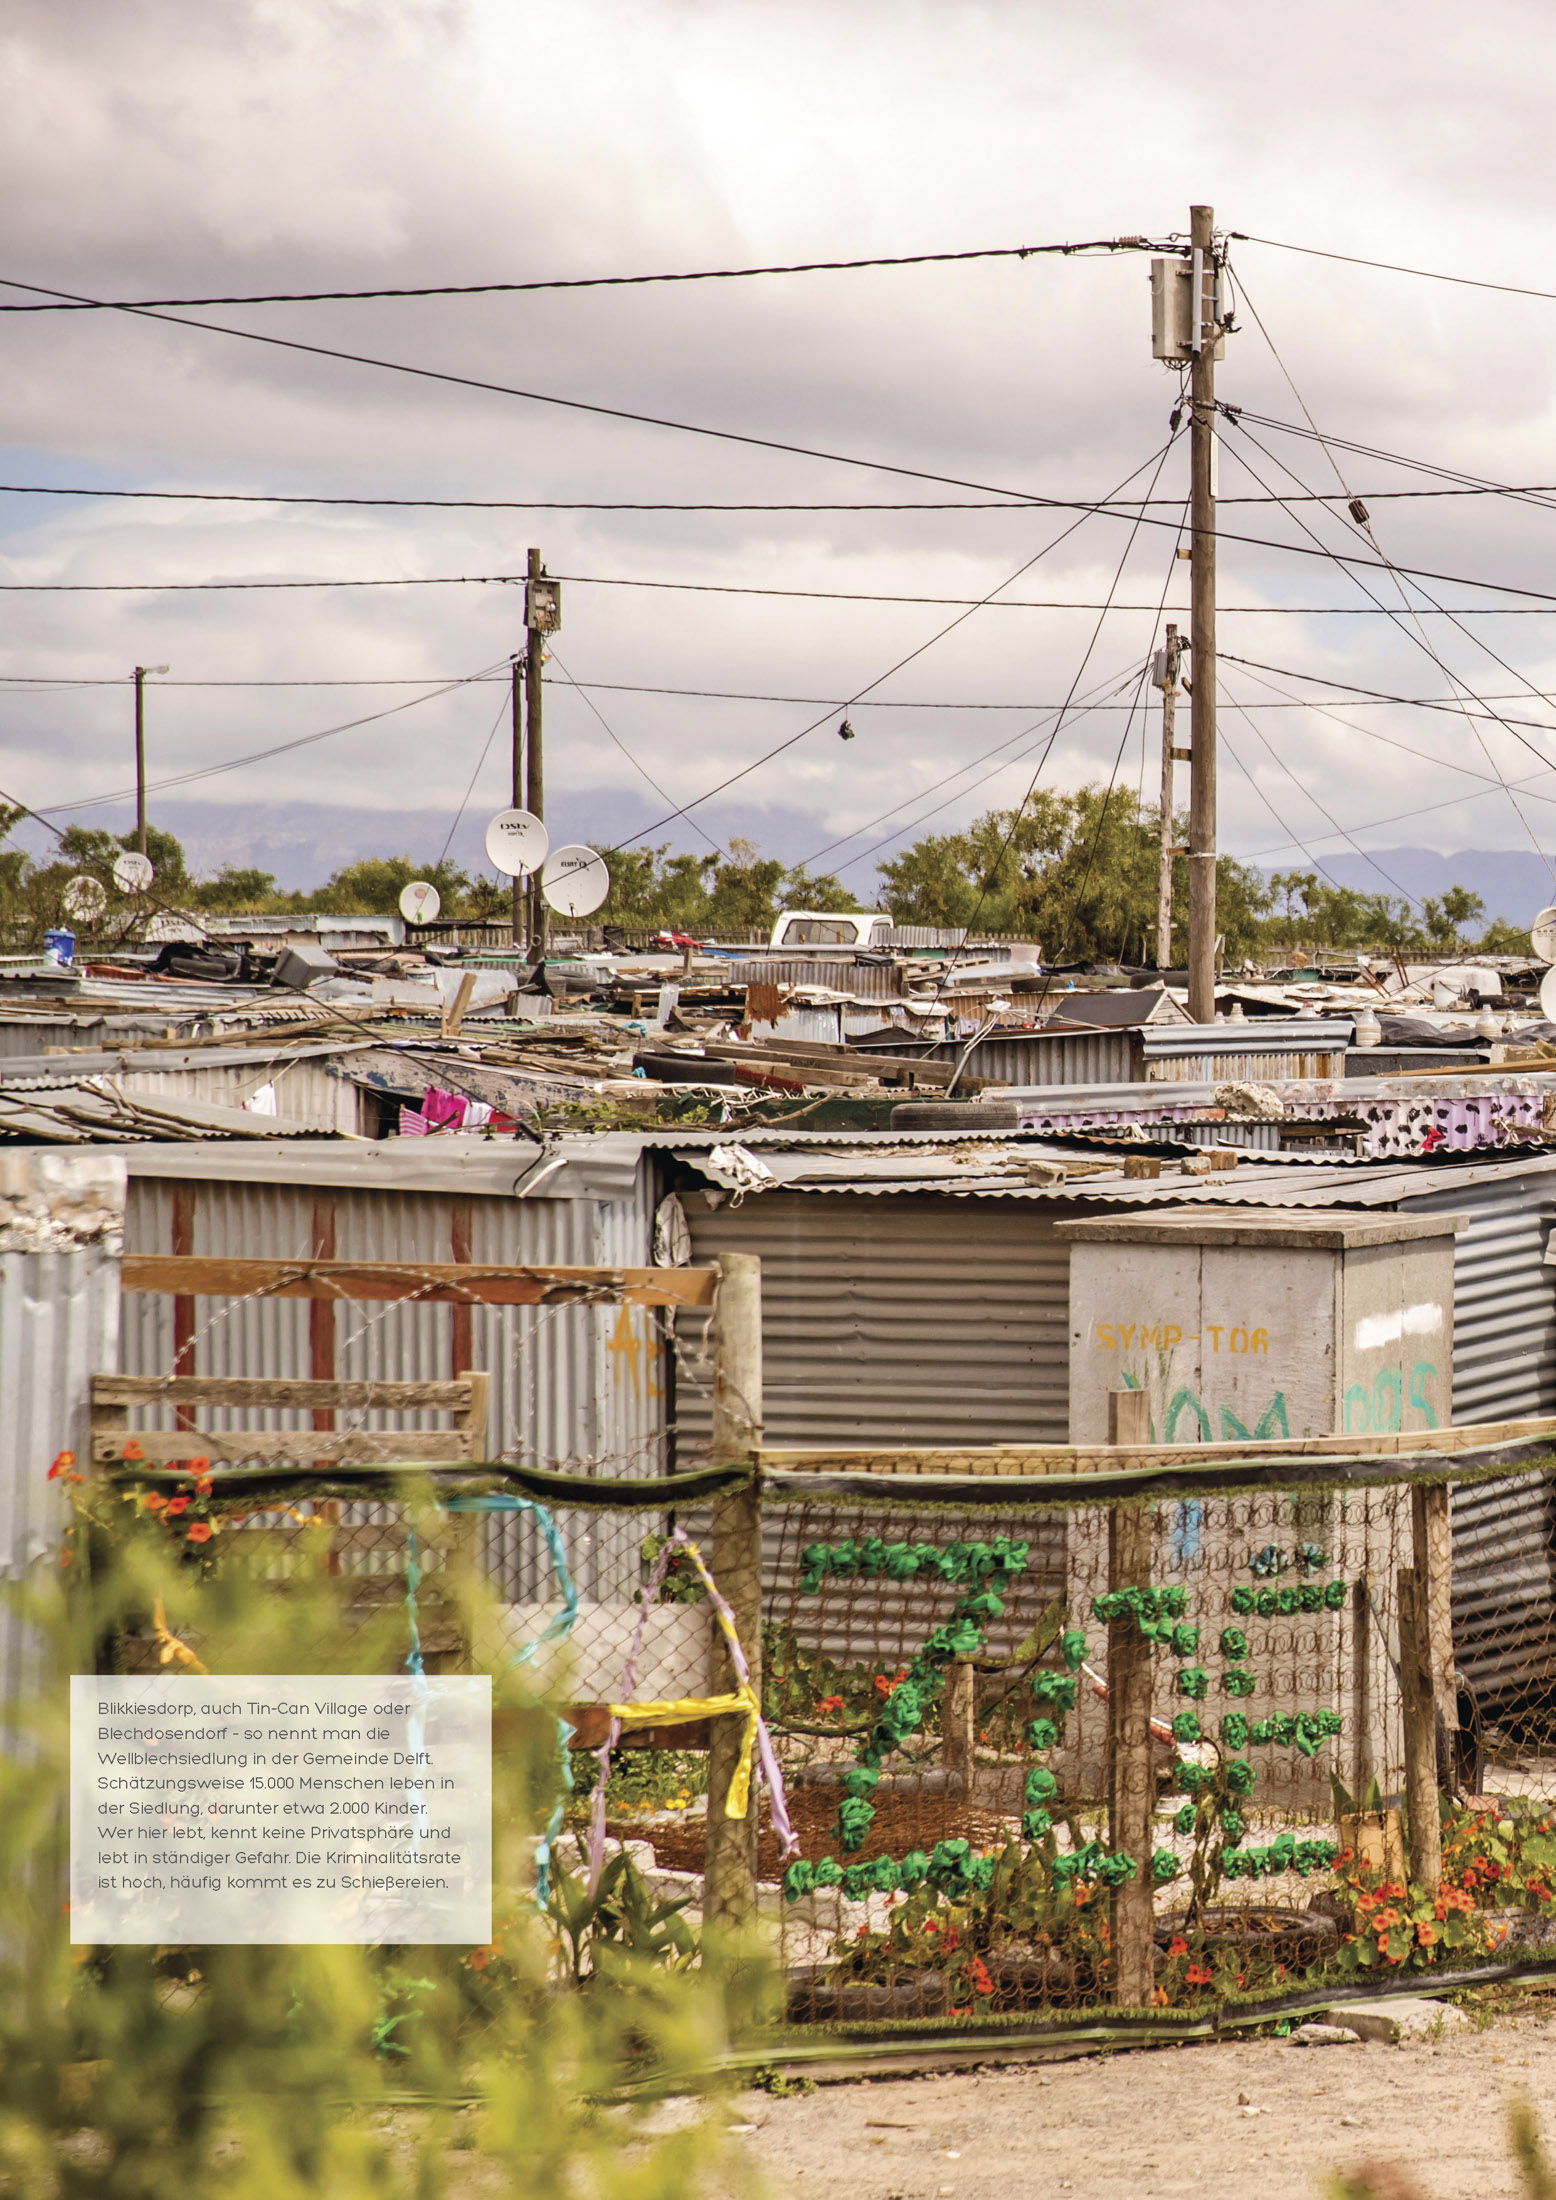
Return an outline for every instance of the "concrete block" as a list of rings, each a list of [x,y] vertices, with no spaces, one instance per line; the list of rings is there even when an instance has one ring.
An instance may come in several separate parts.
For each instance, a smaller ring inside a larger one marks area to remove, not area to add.
[[[1438,2037],[1447,2032],[1466,2029],[1469,2021],[1463,2011],[1448,2003],[1413,1997],[1399,1997],[1366,2004],[1336,2004],[1320,2014],[1325,2025],[1347,2028],[1359,2038],[1388,2045]]]
[[[1311,2022],[1301,2025],[1291,2036],[1294,2045],[1303,2048],[1360,2044],[1359,2034],[1347,2026],[1322,2022]]]

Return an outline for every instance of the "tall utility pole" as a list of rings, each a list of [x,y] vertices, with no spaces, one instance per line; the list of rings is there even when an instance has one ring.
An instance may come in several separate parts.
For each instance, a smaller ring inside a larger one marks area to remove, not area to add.
[[[147,832],[145,790],[144,707],[144,683],[148,674],[166,673],[170,668],[166,665],[147,667],[137,665],[134,669],[136,797],[137,812],[136,841],[137,850],[143,857],[147,852]]]
[[[543,564],[539,548],[528,549],[527,574],[530,585],[526,590],[527,648],[525,683],[527,750],[527,777],[525,806],[537,819],[544,820],[544,775],[542,695],[543,633],[536,623],[534,583],[543,575]],[[536,871],[529,880],[530,904],[529,953],[534,960],[544,956],[547,944],[549,911],[541,893],[540,874]]]
[[[511,723],[512,741],[511,804],[514,809],[524,809],[526,795],[523,695],[524,658],[516,654],[512,661]],[[516,954],[527,935],[527,885],[520,874],[515,874],[512,883],[512,944]]]
[[[1217,316],[1219,285],[1214,249],[1213,208],[1201,204],[1191,208],[1191,573],[1192,737],[1190,814],[1188,1011],[1192,1022],[1207,1024],[1215,1020],[1215,992],[1217,791],[1216,528],[1213,463],[1215,436],[1215,352],[1222,333]]]
[[[1174,838],[1174,759],[1189,756],[1191,752],[1175,748],[1175,716],[1180,658],[1179,629],[1172,622],[1166,626],[1164,649],[1158,654],[1158,682],[1162,694],[1161,779],[1159,814],[1159,874],[1156,964],[1163,972],[1172,966],[1173,864],[1177,848]]]

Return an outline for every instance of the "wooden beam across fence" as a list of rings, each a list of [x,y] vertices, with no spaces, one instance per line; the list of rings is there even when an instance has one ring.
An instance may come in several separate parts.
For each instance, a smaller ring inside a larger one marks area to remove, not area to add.
[[[1026,1478],[1196,1466],[1211,1468],[1270,1460],[1452,1457],[1515,1445],[1556,1441],[1556,1417],[1540,1416],[1482,1424],[1451,1425],[1444,1428],[1179,1445],[1105,1444],[913,1448],[760,1447],[750,1455],[760,1471],[828,1475],[996,1477]]]
[[[123,1290],[193,1297],[334,1299],[464,1305],[624,1304],[651,1307],[712,1307],[717,1277],[715,1268],[528,1267],[447,1262],[397,1262],[209,1257],[185,1255],[125,1255],[120,1278]]]

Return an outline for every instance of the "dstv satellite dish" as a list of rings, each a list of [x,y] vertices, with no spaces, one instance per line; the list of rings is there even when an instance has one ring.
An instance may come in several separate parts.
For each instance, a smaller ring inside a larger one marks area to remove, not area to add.
[[[76,923],[91,923],[101,916],[107,907],[107,891],[95,877],[83,874],[71,879],[66,885],[63,896],[63,906],[66,914]]]
[[[430,882],[418,880],[408,883],[399,894],[398,905],[402,916],[410,923],[427,923],[437,919],[442,905],[439,891]]]
[[[587,915],[598,909],[607,898],[610,890],[610,875],[603,859],[594,849],[576,843],[557,849],[547,857],[541,876],[542,895],[555,912],[570,916]]]
[[[128,893],[143,893],[151,886],[154,876],[154,867],[147,856],[137,851],[129,851],[119,855],[114,862],[112,873],[114,882],[121,891]]]
[[[1548,964],[1556,964],[1556,907],[1548,907],[1541,910],[1533,920],[1530,929],[1531,944],[1536,957]]]
[[[494,868],[510,876],[524,875],[539,870],[546,860],[549,846],[548,834],[541,820],[523,809],[508,809],[495,815],[488,824],[485,839],[486,855]]]

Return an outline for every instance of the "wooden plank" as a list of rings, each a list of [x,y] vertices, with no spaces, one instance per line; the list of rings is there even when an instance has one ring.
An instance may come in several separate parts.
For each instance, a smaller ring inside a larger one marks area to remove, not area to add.
[[[176,1463],[198,1456],[214,1461],[273,1460],[306,1463],[452,1463],[466,1460],[466,1439],[459,1430],[422,1431],[143,1430],[128,1437],[122,1432],[97,1432],[93,1438],[93,1460],[100,1465],[120,1464],[127,1440],[139,1445],[144,1464]]]
[[[469,1392],[468,1401],[456,1416],[456,1425],[464,1440],[466,1457],[476,1461],[484,1457],[489,1409],[490,1373],[473,1370],[466,1378]]]
[[[716,1280],[714,1268],[523,1267],[445,1262],[404,1263],[126,1255],[120,1281],[123,1290],[238,1298],[254,1296],[373,1301],[415,1299],[423,1303],[532,1305],[586,1303],[712,1307]]]
[[[272,1379],[260,1377],[183,1377],[129,1376],[93,1375],[90,1389],[94,1410],[100,1406],[129,1406],[171,1402],[263,1409],[309,1409],[326,1406],[351,1409],[467,1411],[472,1402],[471,1378],[430,1381]]]
[[[1196,1462],[1211,1465],[1276,1458],[1371,1457],[1442,1455],[1447,1461],[1464,1452],[1556,1438],[1556,1417],[1538,1416],[1492,1423],[1453,1425],[1441,1429],[1173,1446],[1125,1445],[1068,1445],[864,1450],[765,1446],[753,1455],[761,1471],[897,1475],[1034,1476],[1136,1469],[1150,1470]]]

